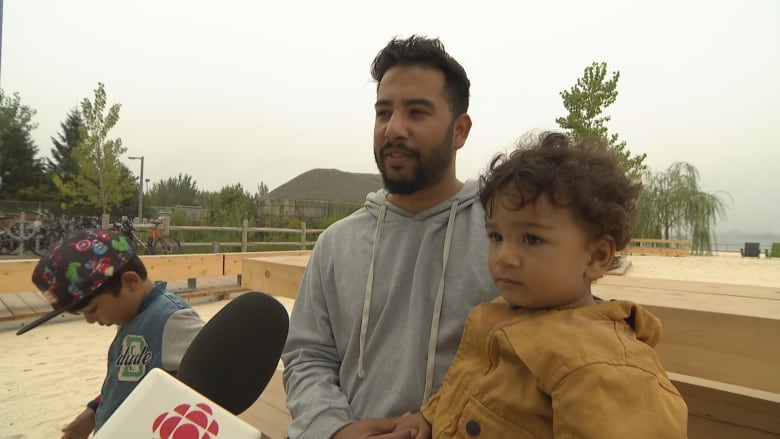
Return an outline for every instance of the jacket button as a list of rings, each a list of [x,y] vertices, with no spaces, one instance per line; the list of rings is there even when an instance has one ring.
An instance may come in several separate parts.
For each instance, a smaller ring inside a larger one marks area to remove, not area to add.
[[[474,437],[479,435],[481,431],[481,429],[480,425],[477,421],[473,420],[469,420],[466,424],[466,431],[470,436]]]

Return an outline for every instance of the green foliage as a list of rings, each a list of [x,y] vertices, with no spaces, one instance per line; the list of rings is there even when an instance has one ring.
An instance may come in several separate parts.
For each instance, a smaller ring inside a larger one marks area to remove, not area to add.
[[[81,130],[84,124],[81,114],[78,109],[74,108],[69,112],[65,122],[60,123],[61,132],[51,139],[54,146],[51,150],[52,159],[47,159],[50,171],[58,175],[62,181],[71,181],[78,172],[78,164],[73,157],[73,151],[76,147],[79,141]]]
[[[47,165],[53,185],[55,174],[59,182],[64,183],[71,184],[79,173],[79,167],[77,162],[74,157],[73,152],[79,141],[82,128],[84,123],[80,112],[76,107],[69,112],[66,120],[60,124],[62,131],[51,139],[54,146],[51,150],[52,159],[47,159],[48,165]],[[74,198],[64,193],[58,195],[63,206],[74,205]]]
[[[120,138],[108,139],[108,133],[115,126],[119,119],[120,104],[115,104],[106,110],[107,98],[103,83],[98,83],[98,87],[94,91],[94,101],[85,98],[81,104],[83,123],[77,144],[72,153],[78,167],[78,174],[70,181],[64,181],[57,175],[53,176],[55,184],[63,193],[82,204],[101,208],[103,213],[107,213],[110,208],[122,206],[129,199],[133,199],[137,186],[128,169],[119,162],[119,157],[126,152]]]
[[[269,193],[269,189],[267,185],[263,182],[262,181],[258,184],[257,191],[257,197],[262,197],[268,194]]]
[[[697,169],[688,163],[679,162],[671,165],[666,171],[654,174],[648,171],[643,174],[643,189],[638,202],[637,216],[634,226],[634,235],[639,238],[691,239],[691,249],[694,254],[712,254],[713,228],[719,218],[725,218],[725,203],[716,195],[703,192],[699,186],[699,175]]]
[[[342,212],[332,212],[322,220],[320,225],[316,228],[320,228],[324,229],[328,227],[339,220],[349,215]]]
[[[243,218],[249,220],[249,224],[254,224],[256,216],[255,199],[239,184],[225,186],[219,192],[208,197],[208,215],[210,225],[228,225],[237,227],[241,226]]]
[[[177,177],[170,177],[165,180],[161,180],[153,184],[146,199],[149,205],[159,206],[193,205],[197,203],[199,193],[196,182],[191,175],[179,173]]]
[[[570,113],[565,117],[556,118],[556,122],[575,142],[591,137],[602,138],[617,157],[623,168],[629,175],[638,176],[647,167],[643,164],[646,154],[632,156],[626,146],[626,142],[618,140],[618,135],[609,133],[605,124],[611,120],[611,116],[603,115],[603,111],[615,102],[618,96],[617,85],[620,75],[619,71],[613,72],[611,78],[607,79],[607,63],[594,63],[590,66],[585,68],[583,77],[577,80],[577,83],[568,90],[560,92],[565,107]]]
[[[51,200],[54,191],[45,176],[45,166],[42,160],[36,158],[38,150],[31,138],[31,132],[38,125],[32,122],[35,111],[22,104],[18,92],[11,97],[6,96],[0,88],[0,197],[8,199],[43,201]]]

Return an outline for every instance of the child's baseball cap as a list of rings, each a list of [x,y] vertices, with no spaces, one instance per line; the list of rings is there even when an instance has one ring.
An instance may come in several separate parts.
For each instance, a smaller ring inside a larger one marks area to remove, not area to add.
[[[51,301],[52,311],[20,329],[16,335],[20,335],[65,312],[78,310],[85,306],[94,295],[94,291],[121,269],[137,253],[124,234],[100,229],[84,229],[68,236],[53,246],[39,261],[32,274],[32,281]]]

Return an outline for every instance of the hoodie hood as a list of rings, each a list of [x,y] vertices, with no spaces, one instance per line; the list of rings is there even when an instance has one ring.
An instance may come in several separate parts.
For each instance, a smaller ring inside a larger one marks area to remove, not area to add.
[[[447,212],[451,209],[453,202],[456,202],[458,212],[471,206],[474,202],[478,202],[478,185],[476,181],[472,180],[467,180],[459,192],[449,199],[437,205],[416,214],[413,214],[393,204],[387,199],[388,191],[383,189],[367,194],[364,206],[371,215],[378,219],[382,206],[385,206],[388,211],[403,217],[424,220]]]

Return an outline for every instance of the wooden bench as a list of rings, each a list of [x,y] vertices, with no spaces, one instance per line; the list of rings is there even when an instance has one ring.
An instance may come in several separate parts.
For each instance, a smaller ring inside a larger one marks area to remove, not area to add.
[[[665,335],[656,350],[671,378],[684,397],[689,407],[689,438],[767,438],[780,436],[780,344],[776,341],[780,332],[780,288],[615,276],[606,276],[594,284],[593,293],[605,299],[627,299],[644,305],[663,321]],[[239,275],[243,278],[242,287],[284,297],[295,298],[310,251],[252,254],[227,254],[235,257],[224,257],[222,273],[226,275]],[[290,416],[285,406],[281,372],[277,372],[259,400],[240,416],[272,438],[283,438]],[[0,293],[8,288],[1,283],[25,285],[25,281],[10,273],[24,273],[27,284],[34,264],[24,267],[0,266]],[[178,264],[175,259],[150,261],[160,276],[165,276],[167,264]],[[202,260],[183,260],[197,273],[212,273],[201,265],[212,259],[206,258]],[[172,267],[170,273],[189,274]],[[1,300],[8,295],[0,294]]]
[[[689,408],[689,437],[694,438],[762,438],[780,434],[780,343],[776,340],[780,334],[780,288],[616,276],[605,276],[593,285],[594,294],[604,299],[626,299],[642,304],[663,322],[662,342],[655,349],[673,381],[683,395]]]
[[[262,256],[293,256],[308,255],[312,251],[289,251],[258,252],[248,253],[219,253],[172,255],[141,255],[151,280],[168,282],[172,290],[183,298],[190,299],[215,296],[227,300],[233,293],[249,291],[242,283],[242,261],[247,258]],[[40,293],[32,282],[31,275],[39,259],[25,259],[23,260],[0,260],[0,321],[21,320],[42,315],[52,310],[48,300]],[[236,277],[234,282],[224,281],[228,276]]]
[[[636,238],[631,240],[624,250],[621,251],[622,254],[652,255],[673,256],[686,256],[690,255],[690,241],[685,239],[656,239]]]
[[[594,294],[606,299],[626,299],[642,304],[662,320],[665,333],[657,351],[671,378],[684,397],[689,407],[689,438],[764,438],[780,435],[780,344],[776,341],[780,332],[780,288],[615,276],[606,276],[593,285]],[[280,257],[264,256],[243,259],[243,274],[246,287],[285,297],[295,297],[302,274],[308,261],[309,255],[286,255]],[[281,391],[281,382],[272,382],[269,386]]]

